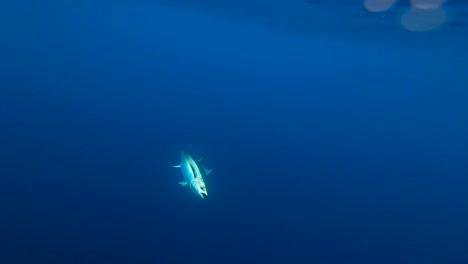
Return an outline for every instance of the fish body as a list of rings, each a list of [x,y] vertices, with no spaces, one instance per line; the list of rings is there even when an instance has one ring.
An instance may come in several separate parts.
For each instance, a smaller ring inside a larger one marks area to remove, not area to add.
[[[179,182],[180,186],[189,186],[196,195],[204,199],[208,194],[204,180],[204,176],[208,175],[212,171],[206,169],[189,155],[185,152],[181,152],[181,159],[180,164],[172,167],[180,168],[183,176],[184,180]]]

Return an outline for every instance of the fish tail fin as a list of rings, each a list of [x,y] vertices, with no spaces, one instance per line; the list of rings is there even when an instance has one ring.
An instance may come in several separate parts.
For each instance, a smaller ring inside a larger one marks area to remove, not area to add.
[[[187,150],[189,150],[192,146],[192,144],[188,145],[183,151],[183,152],[187,152]]]

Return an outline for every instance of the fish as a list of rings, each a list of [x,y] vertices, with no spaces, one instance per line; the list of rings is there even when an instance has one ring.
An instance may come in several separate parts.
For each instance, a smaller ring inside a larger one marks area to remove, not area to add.
[[[201,159],[196,161],[189,155],[184,151],[182,151],[180,164],[172,167],[176,168],[180,168],[184,179],[183,181],[179,181],[179,185],[184,186],[189,186],[195,194],[203,199],[208,196],[206,185],[204,181],[204,177],[212,172],[200,164]]]

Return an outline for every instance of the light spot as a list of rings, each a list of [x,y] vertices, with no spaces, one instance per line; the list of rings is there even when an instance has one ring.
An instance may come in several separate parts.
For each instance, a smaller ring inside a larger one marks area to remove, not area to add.
[[[365,0],[364,2],[364,6],[368,11],[373,12],[383,12],[388,10],[395,4],[396,0]]]
[[[443,4],[446,1],[444,0],[411,0],[411,4],[414,8],[423,9],[431,9],[440,8]]]
[[[420,32],[432,30],[444,24],[447,19],[447,15],[445,11],[441,8],[422,9],[418,8],[412,8],[402,15],[401,22],[402,26],[408,30]]]

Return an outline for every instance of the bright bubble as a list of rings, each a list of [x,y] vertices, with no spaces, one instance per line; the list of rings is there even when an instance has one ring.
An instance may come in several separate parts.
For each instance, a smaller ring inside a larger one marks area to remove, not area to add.
[[[413,8],[408,11],[401,16],[401,22],[404,28],[411,31],[419,31],[417,32],[428,31],[434,29],[442,25],[446,22],[447,18],[447,14],[442,8],[424,9]]]
[[[364,5],[367,10],[371,12],[383,12],[388,10],[393,6],[396,1],[397,0],[365,0]]]
[[[414,8],[425,9],[432,9],[441,7],[445,0],[411,0],[411,4]]]

